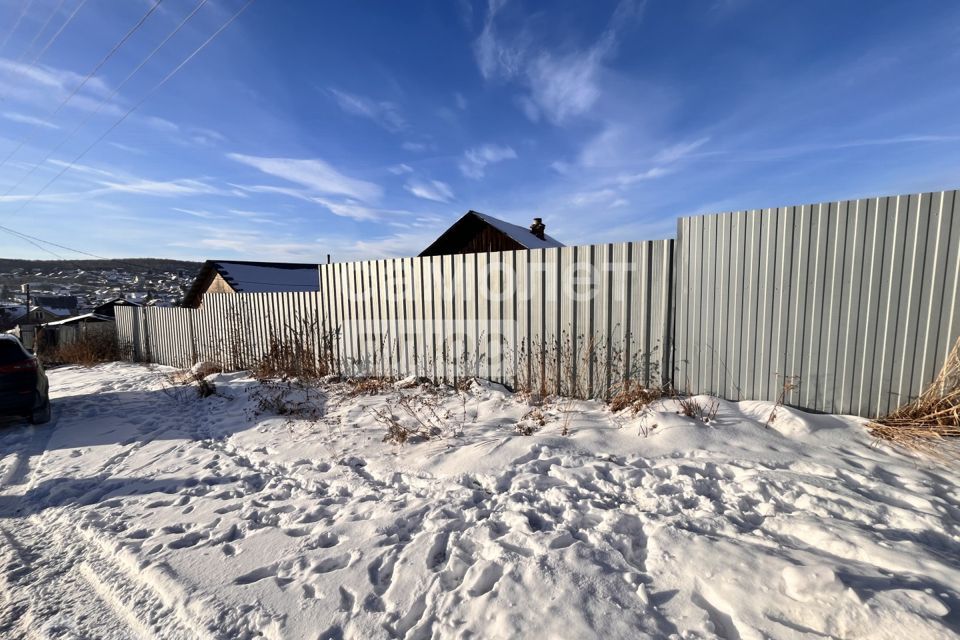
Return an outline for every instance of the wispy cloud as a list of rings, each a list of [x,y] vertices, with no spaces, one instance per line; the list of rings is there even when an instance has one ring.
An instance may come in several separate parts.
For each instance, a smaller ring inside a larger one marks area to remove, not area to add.
[[[662,150],[654,157],[654,161],[660,163],[670,163],[675,162],[689,156],[695,151],[703,146],[710,141],[710,137],[702,137],[696,140],[688,142],[684,142],[672,145]]]
[[[14,122],[52,129],[60,129],[59,125],[53,123],[43,119],[16,112],[4,112],[2,117]]]
[[[225,191],[202,181],[191,179],[182,179],[167,181],[160,181],[140,179],[135,179],[125,182],[102,181],[102,183],[108,190],[125,193],[166,197],[172,197],[192,195],[229,195]]]
[[[318,159],[301,159],[253,156],[235,153],[231,153],[226,156],[233,160],[255,168],[265,173],[308,188],[317,194],[344,196],[365,202],[374,201],[380,198],[382,194],[381,187],[371,182],[349,177],[339,171],[325,161]]]
[[[395,175],[401,175],[413,172],[413,168],[406,164],[400,163],[392,166],[387,169],[389,172]]]
[[[415,180],[411,180],[405,185],[405,189],[415,196],[419,198],[437,202],[446,203],[450,202],[454,199],[454,195],[450,186],[443,182],[436,180],[425,181]]]
[[[516,153],[511,147],[492,144],[485,144],[479,147],[467,150],[459,163],[459,167],[464,176],[474,179],[480,179],[484,177],[487,165],[518,157]]]
[[[405,150],[417,153],[420,153],[431,150],[435,148],[433,144],[428,142],[423,142],[407,141],[400,146]]]
[[[554,124],[559,125],[587,112],[593,107],[601,95],[600,78],[603,63],[615,54],[620,34],[639,14],[638,4],[632,0],[622,0],[610,20],[607,28],[596,42],[588,48],[557,52],[537,43],[529,32],[523,30],[511,37],[503,36],[498,25],[498,15],[506,3],[501,0],[491,0],[483,29],[474,44],[474,53],[481,73],[487,80],[500,79],[521,83],[527,91],[517,102],[530,120],[537,121],[542,116]]]
[[[644,171],[633,173],[629,173],[618,175],[613,181],[622,186],[627,186],[644,181],[653,180],[668,175],[671,169],[657,166]]]
[[[398,105],[389,101],[379,101],[330,87],[329,91],[336,101],[339,107],[345,112],[352,115],[366,118],[374,122],[389,132],[396,133],[407,129],[407,123],[400,110]]]
[[[360,221],[369,221],[381,218],[381,212],[377,210],[355,202],[339,202],[331,201],[327,199],[317,198],[316,202],[326,208],[335,215],[341,217],[349,218]]]
[[[70,95],[85,78],[80,74],[53,66],[24,64],[5,58],[0,58],[0,94],[8,101],[14,101],[35,106],[50,111]],[[100,107],[100,103],[111,94],[111,89],[98,76],[87,80],[82,90],[72,97],[69,103],[70,107],[88,110],[94,110]],[[123,112],[114,105],[109,104],[100,109],[103,114],[116,115]]]
[[[214,219],[222,217],[205,210],[199,210],[176,207],[172,207],[172,210],[189,215],[194,217],[206,219]]]

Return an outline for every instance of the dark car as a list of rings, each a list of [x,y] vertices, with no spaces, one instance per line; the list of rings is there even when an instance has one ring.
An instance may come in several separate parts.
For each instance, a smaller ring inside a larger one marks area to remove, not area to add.
[[[38,358],[25,349],[17,338],[11,335],[0,334],[0,416],[26,416],[34,425],[50,421],[50,406],[47,377]]]

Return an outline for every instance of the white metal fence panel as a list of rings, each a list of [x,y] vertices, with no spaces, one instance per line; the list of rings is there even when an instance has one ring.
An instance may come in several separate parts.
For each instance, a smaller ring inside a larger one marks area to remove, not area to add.
[[[871,416],[882,415],[916,397],[935,377],[960,332],[960,218],[956,190],[683,218],[679,221],[676,300],[676,353],[675,382],[680,389],[730,398],[776,400],[786,377],[795,377],[800,386],[786,397],[788,403],[806,409]]]

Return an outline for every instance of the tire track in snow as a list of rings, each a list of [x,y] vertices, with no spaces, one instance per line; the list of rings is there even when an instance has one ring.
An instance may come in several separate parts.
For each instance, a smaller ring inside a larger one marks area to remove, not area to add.
[[[94,549],[73,537],[71,527],[55,526],[45,527],[32,517],[6,521],[0,528],[3,569],[2,573],[4,602],[0,610],[0,638],[100,638],[124,640],[128,638],[164,638],[192,640],[198,636],[186,630],[155,595],[125,577]]]

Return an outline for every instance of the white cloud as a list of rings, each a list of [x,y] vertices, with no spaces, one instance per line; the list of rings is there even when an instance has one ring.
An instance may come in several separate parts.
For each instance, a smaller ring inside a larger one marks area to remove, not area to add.
[[[371,182],[348,177],[323,160],[314,159],[271,158],[232,153],[227,155],[228,158],[255,168],[263,172],[303,186],[319,194],[343,196],[366,202],[379,199],[382,194],[382,188]],[[275,188],[279,193],[281,188]]]
[[[500,79],[517,82],[525,86],[526,92],[517,102],[529,119],[535,122],[542,116],[554,124],[561,125],[573,118],[588,113],[601,96],[600,77],[604,63],[615,53],[620,32],[639,13],[637,4],[631,0],[622,0],[610,20],[608,27],[593,45],[585,49],[570,48],[560,54],[535,43],[528,32],[523,31],[508,38],[502,36],[497,24],[498,15],[505,4],[502,0],[491,0],[483,29],[474,44],[475,57],[481,73],[486,80]]]
[[[84,80],[83,76],[68,70],[42,65],[32,65],[19,63],[6,58],[0,58],[0,93],[7,105],[16,102],[46,111],[52,110],[69,97]],[[101,104],[111,93],[109,87],[97,76],[86,81],[82,89],[70,98],[69,107],[90,111],[99,110],[102,114],[117,116],[124,111],[114,104]]]
[[[338,105],[345,113],[369,119],[388,131],[394,133],[407,129],[407,124],[397,104],[387,101],[378,101],[330,87],[329,92],[333,95]]]
[[[474,179],[480,179],[484,177],[486,167],[490,164],[516,158],[517,154],[511,147],[492,144],[487,144],[467,150],[459,163],[459,167],[464,176]]]
[[[638,182],[650,180],[662,177],[670,173],[669,169],[661,167],[654,167],[645,171],[629,174],[623,174],[616,177],[613,181],[622,186],[627,186]]]
[[[4,112],[2,117],[14,122],[52,129],[59,129],[60,127],[52,122],[17,112]]]
[[[381,216],[380,212],[376,210],[354,202],[336,202],[325,199],[317,198],[316,202],[326,208],[335,215],[361,221],[378,220]]]
[[[654,162],[665,163],[670,163],[675,162],[689,155],[696,150],[710,141],[710,137],[703,137],[694,141],[676,144],[666,148],[659,152],[654,158]]]
[[[173,207],[172,210],[186,214],[194,217],[206,219],[215,219],[221,217],[208,211],[204,210],[198,210],[183,208]]]
[[[405,189],[418,198],[444,203],[448,203],[454,199],[454,195],[450,186],[443,182],[435,180],[427,181],[412,180],[405,185]]]
[[[434,148],[432,144],[424,142],[416,142],[408,141],[401,144],[402,148],[408,151],[414,152],[418,153],[430,150]]]
[[[388,168],[389,172],[395,175],[401,175],[413,172],[413,168],[406,164],[402,163],[395,165]]]
[[[468,106],[468,103],[465,97],[459,92],[455,92],[454,97],[455,103],[458,109],[462,110],[466,110]]]
[[[163,197],[169,197],[191,195],[223,195],[224,191],[201,181],[190,179],[181,179],[169,181],[158,181],[142,179],[133,179],[125,182],[117,182],[105,181],[101,183],[111,191]]]
[[[116,148],[126,152],[141,155],[145,153],[142,149],[128,145],[116,142],[109,142],[108,144]]]
[[[156,116],[143,116],[142,119],[147,125],[163,133],[174,134],[178,134],[181,130],[179,125],[167,119]]]
[[[418,254],[435,240],[437,231],[433,229],[419,233],[401,233],[372,240],[358,240],[349,248],[347,253],[354,259],[374,259],[386,257],[411,256]]]

